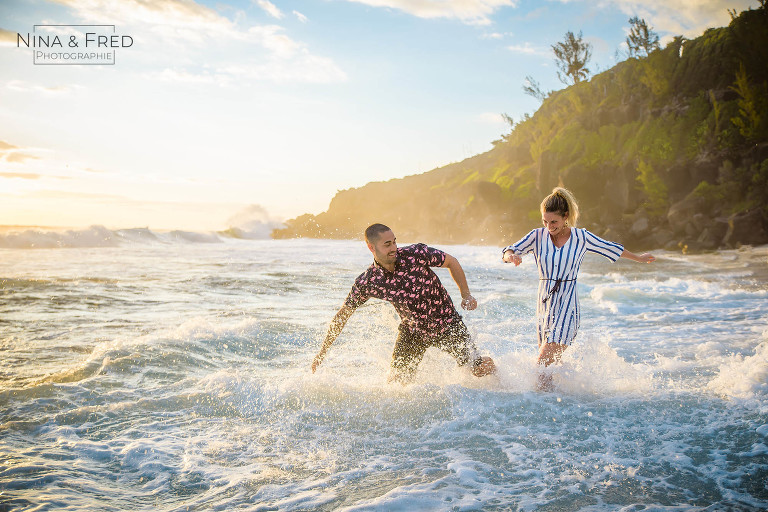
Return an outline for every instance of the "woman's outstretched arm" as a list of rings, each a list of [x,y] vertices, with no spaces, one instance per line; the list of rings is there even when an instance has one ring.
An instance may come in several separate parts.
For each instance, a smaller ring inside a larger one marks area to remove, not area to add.
[[[621,257],[633,260],[634,261],[642,263],[649,263],[654,262],[656,258],[652,254],[648,253],[644,253],[640,255],[637,255],[629,251],[625,250],[621,253]]]

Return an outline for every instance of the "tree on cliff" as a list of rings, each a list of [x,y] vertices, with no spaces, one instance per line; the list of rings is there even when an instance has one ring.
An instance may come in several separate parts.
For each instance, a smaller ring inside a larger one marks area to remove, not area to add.
[[[523,85],[523,89],[524,93],[529,95],[533,97],[542,102],[548,97],[550,93],[547,93],[542,90],[540,84],[531,76],[529,75],[525,77],[525,81]]]
[[[626,40],[629,57],[639,57],[648,56],[651,52],[660,48],[659,39],[658,35],[648,25],[644,19],[633,16],[629,21],[631,28]]]
[[[590,59],[592,54],[592,45],[584,41],[580,30],[578,36],[574,36],[573,32],[569,31],[565,33],[565,40],[552,46],[558,71],[557,74],[560,81],[567,85],[570,85],[578,83],[589,78],[590,71],[586,66]]]

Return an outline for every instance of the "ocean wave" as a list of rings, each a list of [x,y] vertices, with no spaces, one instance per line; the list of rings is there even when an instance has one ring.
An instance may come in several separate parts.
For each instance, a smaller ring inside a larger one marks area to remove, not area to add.
[[[229,240],[270,240],[272,230],[280,224],[265,223],[246,227],[231,227],[225,230],[201,232],[180,230],[164,231],[154,231],[148,228],[109,229],[103,226],[95,225],[83,229],[51,230],[36,228],[0,231],[0,248],[13,249],[91,248],[114,247],[145,244],[156,245],[183,244],[214,244],[223,243]]]
[[[234,361],[246,361],[266,364],[291,355],[307,336],[303,328],[274,320],[268,321],[248,319],[224,324],[217,324],[205,319],[193,318],[177,326],[165,328],[138,337],[125,337],[100,343],[84,358],[69,368],[33,379],[10,387],[12,391],[42,389],[51,384],[77,384],[96,378],[126,375],[149,375],[162,382],[170,382],[197,372],[214,371],[220,368],[230,368]],[[0,386],[0,396],[7,390]]]
[[[37,248],[106,247],[114,247],[119,245],[120,237],[117,233],[102,226],[92,226],[86,229],[59,231],[44,231],[33,229],[29,229],[19,232],[0,233],[0,248],[26,249]]]
[[[84,229],[56,230],[28,229],[21,231],[9,231],[0,233],[0,248],[15,249],[89,248],[116,247],[128,245],[150,244],[155,245],[180,244],[200,244],[221,243],[228,239],[255,239],[259,236],[250,236],[246,233],[234,234],[230,231],[214,232],[200,232],[176,230],[168,232],[153,231],[148,228],[133,228],[112,230],[100,225],[95,225]]]

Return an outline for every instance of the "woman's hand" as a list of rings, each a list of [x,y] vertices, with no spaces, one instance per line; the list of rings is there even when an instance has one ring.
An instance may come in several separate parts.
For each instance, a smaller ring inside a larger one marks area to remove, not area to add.
[[[515,266],[519,266],[522,261],[522,257],[516,254],[510,250],[506,250],[503,255],[503,261],[506,263],[514,263]]]
[[[652,254],[648,253],[644,253],[640,255],[637,255],[629,251],[625,250],[621,253],[621,257],[627,258],[637,262],[644,263],[650,263],[655,261],[656,259]]]
[[[648,253],[644,253],[639,256],[638,257],[638,261],[642,263],[650,263],[655,261],[656,259],[652,254]]]

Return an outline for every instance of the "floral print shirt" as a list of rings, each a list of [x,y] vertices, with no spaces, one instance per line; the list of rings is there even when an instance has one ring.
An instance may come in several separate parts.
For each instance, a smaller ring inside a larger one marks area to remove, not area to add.
[[[447,254],[442,251],[420,243],[404,247],[398,248],[394,271],[390,272],[375,262],[357,278],[344,304],[354,310],[371,298],[381,299],[391,302],[397,311],[405,327],[410,331],[421,336],[432,337],[440,335],[452,324],[461,319],[448,293],[437,276],[430,267],[440,267],[444,262]]]

